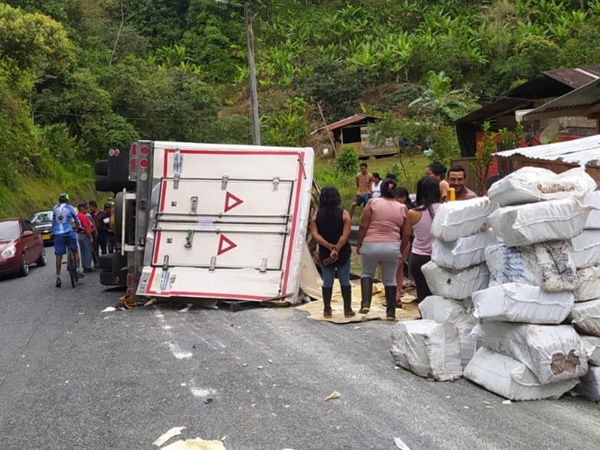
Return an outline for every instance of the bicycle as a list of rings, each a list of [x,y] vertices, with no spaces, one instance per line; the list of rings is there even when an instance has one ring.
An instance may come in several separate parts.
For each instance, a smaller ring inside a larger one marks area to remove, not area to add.
[[[66,263],[72,287],[74,288],[78,280],[79,276],[78,276],[74,253],[70,246],[70,236],[66,241],[67,259]]]

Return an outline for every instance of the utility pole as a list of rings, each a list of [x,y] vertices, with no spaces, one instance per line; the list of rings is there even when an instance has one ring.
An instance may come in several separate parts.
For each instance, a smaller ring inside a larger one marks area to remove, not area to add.
[[[256,78],[254,54],[254,37],[252,23],[252,14],[249,1],[244,4],[244,11],[246,27],[248,60],[250,84],[250,91],[252,115],[253,135],[253,145],[261,145],[260,127],[260,123],[258,103],[257,82]]]
[[[250,94],[252,118],[253,144],[256,145],[261,145],[260,126],[257,86],[254,53],[254,36],[252,24],[252,15],[250,2],[248,1],[243,4],[244,5],[226,0],[214,0],[219,3],[229,4],[244,8],[244,16],[246,29],[247,41],[248,64],[249,70]]]

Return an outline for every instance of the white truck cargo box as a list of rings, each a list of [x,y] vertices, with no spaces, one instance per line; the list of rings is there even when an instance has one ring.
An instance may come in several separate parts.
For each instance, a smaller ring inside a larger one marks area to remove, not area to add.
[[[143,261],[137,292],[139,296],[207,298],[260,301],[285,298],[293,302],[298,292],[303,251],[310,209],[314,156],[312,148],[296,148],[162,142],[150,143],[152,186],[147,198],[137,198],[138,208],[150,208]]]

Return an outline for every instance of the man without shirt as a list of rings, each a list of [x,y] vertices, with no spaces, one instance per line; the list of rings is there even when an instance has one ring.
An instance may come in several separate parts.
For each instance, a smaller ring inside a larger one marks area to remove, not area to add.
[[[474,198],[478,197],[477,194],[465,186],[466,178],[466,173],[464,168],[460,165],[455,165],[450,168],[449,172],[448,177],[449,186],[455,189],[456,200],[465,200]]]
[[[360,172],[356,175],[356,179],[357,193],[355,196],[349,212],[352,218],[354,211],[357,206],[362,206],[366,205],[372,194],[371,189],[372,175],[368,171],[368,167],[367,163],[362,162],[364,163],[360,163]]]

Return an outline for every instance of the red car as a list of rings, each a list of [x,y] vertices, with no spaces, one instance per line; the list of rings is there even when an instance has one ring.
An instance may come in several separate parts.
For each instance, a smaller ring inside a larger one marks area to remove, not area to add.
[[[30,264],[36,263],[38,267],[46,265],[46,256],[43,241],[40,234],[28,220],[15,218],[13,219],[0,219],[0,275],[11,274],[17,273],[21,276],[26,276],[29,272]]]

